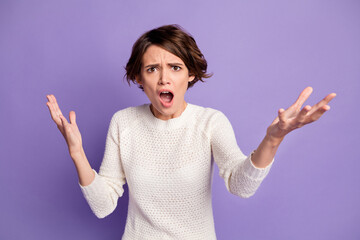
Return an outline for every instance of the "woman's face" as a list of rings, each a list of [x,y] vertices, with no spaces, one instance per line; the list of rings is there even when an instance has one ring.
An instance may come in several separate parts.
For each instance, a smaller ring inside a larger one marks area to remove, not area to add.
[[[144,91],[151,102],[151,109],[155,117],[164,120],[166,120],[180,116],[186,107],[186,103],[184,98],[189,82],[193,80],[195,76],[189,76],[189,72],[183,61],[178,57],[162,48],[155,45],[150,45],[144,54],[142,60],[142,66],[140,76],[136,77],[137,82],[143,87]]]

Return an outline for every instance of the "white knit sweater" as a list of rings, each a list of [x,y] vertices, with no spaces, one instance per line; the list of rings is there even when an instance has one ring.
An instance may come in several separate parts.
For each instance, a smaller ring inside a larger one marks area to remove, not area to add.
[[[245,198],[253,195],[270,169],[273,162],[265,168],[256,168],[252,163],[250,157],[246,157],[239,148],[231,125],[225,115],[219,111],[190,104],[179,117],[165,121],[154,117],[150,110],[150,104],[145,104],[137,107],[130,107],[119,111],[114,114],[111,120],[107,136],[104,157],[98,174],[94,169],[95,178],[90,185],[80,187],[89,205],[96,216],[102,218],[113,212],[117,205],[118,198],[122,196],[124,191],[122,186],[127,182],[129,191],[129,200],[128,213],[123,240],[192,239],[200,239],[209,240],[216,239],[212,209],[211,192],[213,165],[212,155],[215,162],[218,166],[220,176],[224,179],[227,190],[234,194]]]

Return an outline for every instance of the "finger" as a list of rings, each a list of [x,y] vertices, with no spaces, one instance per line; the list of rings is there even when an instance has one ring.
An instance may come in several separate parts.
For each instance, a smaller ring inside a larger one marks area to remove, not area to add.
[[[64,126],[65,127],[67,127],[69,124],[67,120],[63,115],[59,115],[60,119],[61,119],[62,123]]]
[[[315,104],[310,112],[310,114],[314,113],[315,112],[320,108],[323,106],[327,105],[334,97],[335,99],[336,93],[330,93],[332,94],[328,94],[326,97],[316,104]]]
[[[298,107],[293,104],[282,113],[282,118],[284,121],[297,115],[299,111]]]
[[[54,95],[50,95],[51,99],[52,99],[52,103],[54,107],[54,110],[55,108],[57,114],[59,115],[63,115],[60,109],[57,101]]]
[[[63,129],[62,132],[63,135],[67,144],[69,144],[68,141],[68,139],[71,133],[71,128],[69,127],[69,123],[68,123],[66,118],[62,115],[59,115],[60,120],[61,118],[62,126],[63,126],[62,129]]]
[[[71,134],[72,128],[71,130],[70,124],[67,120],[63,115],[58,116],[60,117],[63,125],[64,132],[67,136],[70,132]]]
[[[285,122],[286,119],[285,114],[285,110],[282,108],[281,107],[278,111],[278,115],[280,122]]]
[[[58,116],[59,115],[57,109],[56,109],[54,101],[52,95],[47,95],[48,100],[48,104],[51,108],[52,112],[54,116],[54,118]]]
[[[54,95],[51,95],[53,100],[54,107],[59,115],[63,115],[61,110],[60,109],[60,108],[56,99]]]
[[[313,122],[319,119],[326,111],[330,110],[330,106],[329,105],[325,105],[319,108],[308,117],[308,119],[307,123]]]
[[[71,124],[76,124],[76,115],[74,111],[70,111],[69,116],[69,117]]]
[[[278,122],[280,129],[282,129],[286,128],[287,124],[287,120],[286,113],[287,110],[285,110],[282,108],[281,107],[278,111],[278,116],[279,124]]]
[[[309,86],[310,87],[306,87],[300,94],[298,98],[293,105],[298,109],[302,108],[301,107],[311,94],[313,92],[313,88]]]
[[[61,125],[61,121],[57,112],[52,101],[51,97],[48,95],[47,97],[49,100],[46,104],[48,107],[52,118],[58,126],[60,123]]]
[[[48,101],[46,104],[50,112],[50,113],[52,117],[55,113],[55,109],[53,108],[53,104],[51,103],[49,95],[45,96],[47,97]]]
[[[308,98],[311,94],[313,90],[312,87],[307,87],[302,91],[297,99],[290,107],[286,109],[283,115],[285,119],[296,117],[300,111],[301,108],[303,104]]]
[[[301,126],[305,124],[305,121],[307,117],[310,110],[311,110],[311,106],[310,105],[306,105],[299,113],[296,118],[295,120],[297,125],[299,124]]]

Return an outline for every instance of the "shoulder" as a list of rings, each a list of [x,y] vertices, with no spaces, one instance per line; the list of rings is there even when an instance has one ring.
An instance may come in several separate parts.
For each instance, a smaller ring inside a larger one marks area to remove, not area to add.
[[[221,117],[226,117],[224,113],[223,113],[219,110],[213,108],[200,106],[198,105],[191,104],[193,111],[195,117],[201,119],[205,119],[209,120],[209,119]]]
[[[222,111],[213,108],[200,106],[191,104],[193,111],[192,111],[194,119],[197,123],[208,127],[214,126],[216,124],[228,123],[228,119]]]
[[[144,105],[134,106],[129,107],[119,110],[113,114],[112,118],[118,119],[127,118],[133,118],[140,114],[145,110],[145,108],[146,104],[142,104]]]
[[[232,125],[229,120],[226,116],[222,111],[211,108],[202,107],[196,106],[195,111],[196,113],[195,124],[202,132],[211,141],[219,141],[223,142],[223,139],[226,143],[229,139],[233,139],[235,137],[234,132]]]
[[[122,130],[138,121],[140,121],[146,112],[146,107],[148,107],[147,103],[142,105],[129,107],[119,110],[113,114],[112,119],[111,117],[110,125],[114,125],[118,126]]]

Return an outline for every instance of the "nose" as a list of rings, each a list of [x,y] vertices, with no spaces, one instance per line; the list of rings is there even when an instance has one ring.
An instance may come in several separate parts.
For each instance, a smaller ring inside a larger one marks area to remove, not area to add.
[[[161,70],[159,78],[159,84],[161,85],[165,85],[170,83],[170,76],[167,70],[163,69],[164,70]]]

